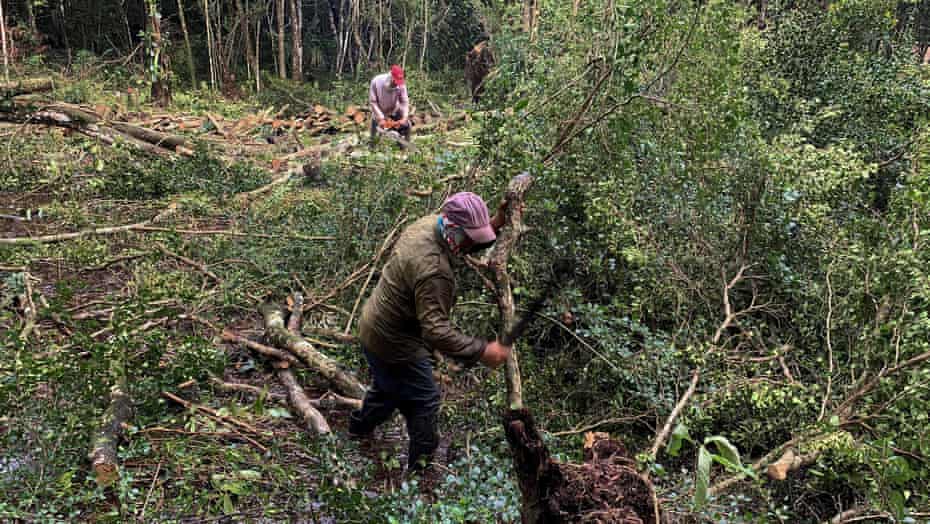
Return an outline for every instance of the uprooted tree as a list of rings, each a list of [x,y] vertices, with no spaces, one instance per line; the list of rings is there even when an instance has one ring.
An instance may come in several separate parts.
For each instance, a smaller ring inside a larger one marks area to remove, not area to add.
[[[561,463],[552,459],[536,427],[532,414],[523,404],[521,379],[517,352],[515,347],[506,362],[506,377],[508,406],[502,416],[505,433],[513,455],[515,470],[522,497],[522,519],[524,523],[597,522],[631,524],[660,523],[660,511],[654,488],[646,476],[637,471],[636,462],[630,458],[623,445],[603,434],[592,434],[586,447],[584,464]],[[513,178],[506,191],[505,198],[508,203],[504,228],[487,260],[486,267],[493,269],[501,318],[501,331],[506,342],[512,342],[513,332],[517,326],[516,310],[507,263],[523,231],[523,203],[533,180],[527,173]]]

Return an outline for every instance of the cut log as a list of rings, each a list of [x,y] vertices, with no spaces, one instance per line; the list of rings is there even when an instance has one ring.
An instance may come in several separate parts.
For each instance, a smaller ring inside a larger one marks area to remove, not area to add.
[[[117,447],[123,435],[123,425],[127,423],[131,416],[131,402],[128,393],[125,366],[120,357],[114,357],[111,361],[110,370],[114,381],[109,394],[109,405],[102,418],[102,424],[96,435],[89,457],[97,484],[104,487],[112,485],[119,477],[119,469],[117,453]]]
[[[157,146],[173,151],[179,146],[186,147],[186,140],[182,137],[170,135],[124,122],[113,122],[111,127],[122,133]]]
[[[352,398],[360,399],[364,397],[366,389],[352,374],[341,368],[338,363],[315,349],[310,343],[286,329],[282,310],[276,305],[266,303],[262,305],[261,310],[265,321],[266,335],[270,342],[277,347],[286,349],[298,357],[312,369],[318,372],[339,392]]]
[[[785,480],[790,472],[796,471],[802,467],[812,464],[818,459],[819,453],[813,453],[806,455],[802,455],[798,453],[792,448],[788,448],[778,460],[767,467],[767,474],[771,479],[781,481]]]
[[[309,431],[319,434],[331,433],[331,429],[323,416],[314,406],[312,402],[298,382],[293,372],[289,369],[279,367],[276,372],[279,379],[288,391],[288,400],[293,409],[297,411],[306,424]],[[294,293],[291,315],[287,327],[288,331],[295,335],[299,334],[299,328],[302,316],[303,298],[300,293]]]
[[[26,94],[49,91],[55,87],[52,78],[45,77],[41,78],[24,79],[13,82],[4,82],[0,83],[0,92],[6,97],[11,97]]]
[[[307,429],[313,433],[322,434],[331,433],[330,427],[323,415],[314,407],[313,402],[306,394],[298,382],[292,370],[288,369],[277,369],[277,375],[279,379],[288,391],[288,399],[291,406],[301,417],[307,425]]]

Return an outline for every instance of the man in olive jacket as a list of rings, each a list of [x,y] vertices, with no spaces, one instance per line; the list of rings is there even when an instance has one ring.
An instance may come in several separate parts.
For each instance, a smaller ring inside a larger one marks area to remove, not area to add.
[[[476,252],[491,245],[504,221],[502,207],[492,220],[485,203],[478,195],[466,192],[453,195],[444,203],[440,214],[423,217],[406,228],[400,237],[375,289],[364,305],[359,324],[361,344],[373,377],[373,383],[366,395],[362,409],[352,413],[349,428],[350,434],[358,437],[370,435],[378,425],[389,419],[396,409],[405,417],[409,438],[408,469],[418,469],[428,463],[438,444],[437,418],[440,402],[439,390],[432,374],[431,351],[436,350],[468,365],[480,362],[491,368],[497,367],[507,359],[511,348],[500,343],[466,335],[451,326],[449,315],[455,297],[455,280],[450,258]]]

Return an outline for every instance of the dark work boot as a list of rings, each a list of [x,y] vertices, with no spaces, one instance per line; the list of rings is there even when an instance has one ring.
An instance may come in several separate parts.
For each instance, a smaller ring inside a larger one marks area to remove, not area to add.
[[[351,413],[348,430],[350,438],[362,438],[369,437],[378,426],[391,418],[396,408],[392,397],[378,389],[374,384],[366,394],[362,408]]]
[[[407,419],[407,428],[410,441],[408,455],[408,471],[422,471],[431,463],[432,457],[439,443],[439,435],[437,429],[437,413],[428,413],[417,415]]]

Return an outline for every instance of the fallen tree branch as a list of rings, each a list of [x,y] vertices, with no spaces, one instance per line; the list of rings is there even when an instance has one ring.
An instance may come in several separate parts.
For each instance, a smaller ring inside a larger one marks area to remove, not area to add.
[[[290,404],[298,413],[307,425],[307,429],[317,434],[325,434],[331,432],[329,424],[320,412],[312,405],[311,401],[297,380],[293,372],[285,367],[278,367],[276,373],[279,379],[288,391],[288,399]],[[288,331],[295,336],[299,336],[299,330],[302,314],[303,296],[299,293],[294,293],[292,313],[287,326]]]
[[[286,396],[271,392],[266,389],[255,386],[249,384],[225,382],[217,377],[211,375],[210,381],[216,388],[224,392],[241,393],[245,393],[256,396],[260,396],[264,395],[268,398],[281,402],[286,402]]]
[[[250,340],[240,335],[229,329],[222,330],[221,338],[226,341],[240,344],[263,355],[276,360],[286,362],[293,365],[303,365],[301,361],[291,353],[280,349],[267,346]]]
[[[365,281],[355,301],[343,332],[344,336],[350,333],[352,322],[363,297],[374,274],[378,266],[379,261],[392,246],[397,233],[406,220],[406,215],[401,215],[392,230],[385,237],[379,249],[370,263],[371,268]],[[299,333],[299,329],[295,330],[291,330]]]
[[[113,382],[110,390],[108,407],[101,419],[101,426],[96,435],[89,456],[97,485],[104,487],[109,486],[120,477],[117,451],[117,447],[123,436],[123,427],[131,417],[132,410],[130,398],[128,394],[125,365],[122,356],[114,356],[110,363],[110,372]]]
[[[223,283],[222,279],[208,269],[205,265],[171,251],[159,243],[155,243],[154,245],[157,250],[168,256],[176,259],[199,271],[219,284]]]
[[[657,435],[649,453],[655,459],[659,450],[664,444],[670,432],[675,421],[688,402],[690,398],[694,393],[700,377],[700,369],[693,371],[692,378],[689,387],[679,400],[670,414],[661,430]]]
[[[859,506],[841,512],[837,514],[828,521],[825,521],[824,524],[841,524],[859,521],[870,521],[879,519],[895,521],[889,513],[881,511],[875,512],[871,509],[865,506]]]
[[[50,77],[23,79],[11,82],[0,82],[0,91],[6,97],[12,97],[27,94],[49,91],[54,89],[54,80]]]
[[[208,407],[190,402],[164,390],[161,395],[183,406],[188,409],[193,409],[204,413],[229,425],[235,426],[257,435],[263,435],[262,431],[252,425],[229,416],[223,415],[216,411]]]
[[[225,432],[209,431],[189,431],[157,426],[155,427],[147,428],[140,430],[140,433],[167,433],[184,435],[189,436],[216,436],[224,438],[232,438],[245,441],[266,453],[269,449],[250,437],[234,431]]]
[[[264,317],[267,338],[277,347],[284,348],[296,355],[312,369],[318,372],[340,392],[350,397],[360,399],[364,397],[366,389],[354,376],[341,368],[338,363],[315,349],[310,343],[286,329],[282,310],[275,305],[266,303],[261,306],[261,311]]]
[[[309,236],[283,233],[274,235],[270,234],[238,232],[240,231],[210,229],[204,230],[178,229],[166,227],[159,227],[144,225],[131,228],[135,231],[156,232],[162,232],[191,235],[220,235],[242,237],[248,237],[272,239],[289,239],[309,241],[321,241],[336,240],[335,236]]]
[[[160,220],[173,213],[176,208],[176,204],[172,204],[169,208],[163,211],[151,219],[136,223],[127,225],[106,227],[89,229],[76,232],[42,236],[38,237],[26,237],[0,238],[0,245],[19,245],[39,243],[51,243],[89,236],[105,235],[135,230],[136,229],[147,226]]]

